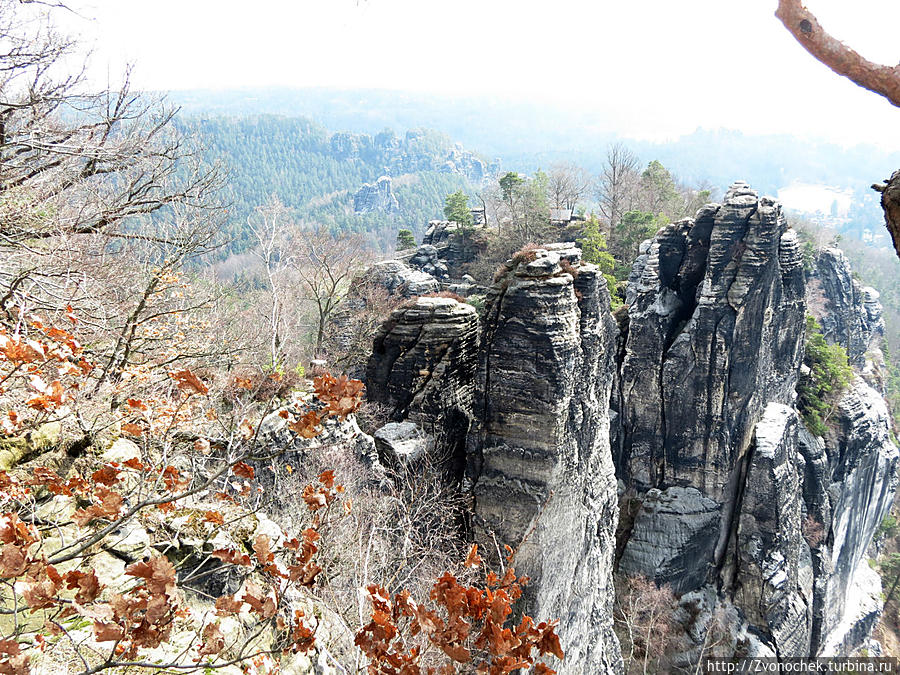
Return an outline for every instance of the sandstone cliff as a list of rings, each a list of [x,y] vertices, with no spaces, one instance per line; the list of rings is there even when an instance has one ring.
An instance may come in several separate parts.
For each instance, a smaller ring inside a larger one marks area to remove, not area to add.
[[[435,459],[451,468],[457,480],[461,479],[464,459],[464,445],[472,414],[479,321],[474,307],[450,298],[436,297],[420,297],[396,310],[376,333],[366,375],[369,400],[387,405],[392,420],[414,422],[431,437],[438,454]]]
[[[843,252],[836,248],[825,248],[819,252],[816,258],[810,286],[810,311],[821,324],[823,334],[829,342],[840,344],[846,350],[851,363],[859,367],[864,365],[866,354],[872,347],[877,347],[877,341],[883,335],[884,325],[878,292],[874,288],[861,286],[853,276],[849,262]]]
[[[361,214],[374,212],[395,213],[400,210],[399,203],[392,190],[392,179],[388,176],[382,176],[373,184],[363,184],[353,196],[354,212]]]
[[[489,291],[478,370],[474,426],[469,438],[468,472],[474,498],[474,536],[490,547],[494,540],[518,549],[514,564],[533,580],[524,609],[535,617],[559,617],[567,658],[563,673],[616,673],[621,661],[612,627],[612,564],[617,510],[614,475],[608,440],[608,404],[613,368],[615,325],[608,311],[609,299],[604,280],[594,265],[580,264],[580,250],[555,247],[533,251],[507,266],[507,270]],[[567,272],[559,263],[568,259]]]
[[[866,550],[897,488],[898,450],[890,443],[887,410],[879,392],[859,377],[844,393],[826,439],[809,434],[795,405],[808,303],[813,305],[828,339],[846,345],[857,367],[869,372],[865,355],[877,354],[881,323],[876,291],[857,287],[843,257],[829,250],[819,256],[812,282],[807,287],[800,244],[777,203],[736,182],[720,204],[706,205],[695,217],[666,226],[641,246],[627,289],[627,321],[612,320],[605,281],[572,244],[552,244],[520,252],[502,269],[489,291],[480,323],[470,308],[450,299],[422,298],[395,312],[377,333],[367,375],[370,396],[389,405],[394,420],[417,425],[386,430],[382,442],[419,443],[421,434],[457,459],[453,476],[472,499],[470,534],[490,551],[513,547],[517,569],[533,580],[520,609],[540,618],[559,617],[567,657],[561,673],[620,672],[622,665],[612,624],[614,554],[620,574],[642,574],[672,587],[681,598],[677,615],[689,638],[680,659],[692,664],[710,644],[707,632],[717,621],[726,627],[716,642],[719,652],[784,657],[850,653],[864,645],[880,612],[879,585],[867,563]],[[448,226],[435,222],[428,242],[412,255],[438,271],[457,263]],[[639,506],[623,523],[615,542],[619,497]]]
[[[859,600],[878,595],[863,555],[897,487],[897,451],[888,441],[887,414],[879,394],[859,379],[841,399],[839,429],[827,439],[815,439],[806,431],[793,405],[802,352],[806,303],[800,247],[776,203],[737,183],[728,191],[723,204],[706,206],[693,218],[667,226],[642,246],[628,285],[628,330],[622,339],[617,391],[612,402],[618,413],[614,433],[617,471],[628,493],[641,502],[632,526],[624,532],[618,569],[625,574],[642,574],[671,585],[689,601],[725,606],[731,622],[731,650],[782,657],[848,653],[861,646],[877,617],[873,603]],[[881,327],[877,293],[857,287],[842,256],[827,250],[819,258],[811,295],[818,300],[827,338],[850,347],[856,364],[861,365]]]
[[[367,373],[370,398],[388,404],[395,422],[413,421],[430,435],[432,446],[454,456],[461,440],[466,442],[463,489],[472,497],[471,534],[489,555],[507,545],[516,550],[514,566],[532,580],[520,609],[540,619],[561,618],[560,631],[567,656],[560,673],[576,674],[621,672],[621,657],[612,626],[612,570],[617,503],[614,471],[609,446],[608,403],[614,371],[615,324],[609,313],[609,298],[605,283],[595,266],[580,263],[580,250],[569,245],[549,245],[516,258],[491,288],[481,325],[472,307],[447,298],[421,298],[394,313],[377,333]],[[412,431],[393,426],[391,436]]]

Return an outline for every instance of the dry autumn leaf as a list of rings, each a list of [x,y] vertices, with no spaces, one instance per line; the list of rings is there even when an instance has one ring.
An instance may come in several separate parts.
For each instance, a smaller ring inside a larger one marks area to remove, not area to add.
[[[170,373],[170,377],[174,380],[178,389],[190,395],[194,393],[204,395],[208,393],[208,387],[190,370],[186,369]]]

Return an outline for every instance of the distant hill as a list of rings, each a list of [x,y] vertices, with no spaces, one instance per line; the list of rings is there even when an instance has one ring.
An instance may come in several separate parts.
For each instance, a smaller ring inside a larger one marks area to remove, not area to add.
[[[577,95],[561,95],[555,104],[547,105],[496,98],[455,98],[379,90],[343,90],[322,88],[294,90],[274,89],[174,92],[170,98],[191,115],[251,115],[265,113],[309,117],[330,128],[375,135],[387,127],[402,135],[406,130],[424,127],[438,130],[454,140],[491,157],[501,157],[504,167],[529,172],[560,160],[572,161],[595,173],[600,170],[608,142],[624,140],[644,163],[657,158],[685,183],[711,185],[721,192],[736,179],[744,179],[763,193],[775,195],[779,190],[796,183],[826,186],[840,190],[850,189],[854,195],[848,219],[840,229],[859,238],[865,229],[879,228],[882,215],[869,185],[900,167],[900,153],[872,146],[841,147],[835,144],[789,136],[744,134],[733,130],[701,130],[664,143],[619,139],[613,121],[579,107]],[[660,101],[660,115],[665,115],[665,101]]]
[[[296,219],[339,230],[366,233],[382,250],[390,247],[399,228],[408,228],[419,234],[428,220],[441,217],[445,195],[460,189],[474,191],[497,168],[439,133],[423,129],[409,130],[399,136],[389,129],[373,135],[347,132],[330,133],[325,127],[307,118],[270,115],[228,116],[196,116],[182,113],[177,123],[180,129],[199,141],[211,161],[219,161],[229,174],[228,195],[230,203],[228,233],[231,242],[221,255],[242,252],[253,244],[245,219],[273,196],[292,209]],[[354,196],[366,184],[373,185],[383,176],[391,177],[391,189],[396,200],[393,209],[367,209],[363,214],[354,209]]]

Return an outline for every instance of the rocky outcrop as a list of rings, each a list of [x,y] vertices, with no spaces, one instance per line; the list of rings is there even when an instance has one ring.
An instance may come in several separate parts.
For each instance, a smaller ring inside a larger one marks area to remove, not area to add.
[[[727,193],[724,205],[710,205],[690,219],[663,228],[636,262],[629,287],[629,328],[621,374],[624,407],[622,417],[624,446],[617,464],[626,481],[649,487],[665,484],[693,486],[721,503],[735,487],[737,462],[749,445],[753,427],[769,401],[792,402],[801,353],[804,305],[801,257],[795,233],[789,229],[777,202],[759,197],[744,184],[736,184]]]
[[[363,214],[375,212],[392,214],[400,211],[399,203],[392,189],[392,179],[388,176],[382,176],[373,184],[363,184],[353,196],[354,211],[358,214]]]
[[[644,495],[623,555],[618,565],[619,571],[629,576],[640,574],[656,579],[668,580],[675,592],[682,592],[700,587],[706,582],[709,572],[708,563],[698,564],[715,545],[719,535],[720,505],[693,487],[673,486],[663,490],[652,488]]]
[[[445,266],[450,277],[458,279],[464,275],[468,265],[476,260],[483,251],[486,243],[483,237],[478,235],[478,228],[462,228],[456,222],[434,220],[429,222],[428,227],[423,237],[423,245],[433,246],[438,257]]]
[[[836,441],[826,444],[825,449],[828,459],[825,494],[832,517],[826,522],[828,535],[820,554],[822,558],[817,583],[822,592],[817,614],[816,637],[822,654],[841,654],[863,644],[870,632],[859,629],[859,623],[875,625],[878,617],[873,618],[871,609],[860,610],[872,604],[866,597],[874,597],[878,601],[880,615],[880,586],[873,583],[866,552],[878,527],[890,508],[898,483],[900,453],[890,439],[890,419],[884,399],[874,389],[858,378],[842,399],[839,410],[839,434]]]
[[[802,264],[795,233],[787,227],[780,205],[737,182],[727,193],[724,204],[704,206],[695,218],[668,225],[642,247],[628,286],[628,327],[619,374],[617,472],[634,489],[685,487],[696,491],[671,493],[667,511],[692,513],[704,525],[694,533],[662,525],[670,518],[650,504],[643,512],[652,520],[639,519],[623,554],[628,568],[689,591],[723,563],[741,488],[745,481],[754,429],[769,402],[791,404],[801,355],[804,312]],[[666,537],[684,537],[663,560],[659,549],[650,557],[640,555],[652,533],[641,528],[642,521],[667,530]],[[689,554],[694,562],[688,568],[679,559]]]
[[[476,359],[479,321],[474,307],[450,298],[438,297],[419,297],[414,301],[398,308],[376,333],[366,373],[368,399],[389,406],[391,418],[396,422],[408,420],[417,424],[432,437],[437,459],[442,463],[449,463],[457,479],[462,475],[465,437],[469,427],[474,399]]]
[[[561,673],[616,673],[621,667],[618,645],[612,630],[612,569],[617,512],[616,486],[608,441],[608,404],[612,375],[616,327],[608,311],[609,298],[604,279],[595,266],[580,263],[580,250],[557,245],[515,257],[488,295],[478,369],[474,427],[468,437],[468,476],[474,498],[474,533],[489,552],[495,549],[494,541],[514,547],[516,571],[532,578],[523,609],[534,617],[559,617],[567,657]]]
[[[810,300],[810,311],[820,323],[823,335],[829,342],[841,345],[846,350],[851,364],[862,368],[866,358],[866,354],[883,335],[884,325],[878,291],[870,287],[863,287],[853,277],[849,261],[841,250],[836,248],[825,248],[818,253],[811,285]]]
[[[420,270],[432,276],[441,281],[448,280],[450,275],[447,264],[441,259],[438,249],[434,246],[427,243],[423,243],[410,255],[406,261],[409,266]]]
[[[871,599],[878,596],[864,554],[892,500],[897,481],[897,451],[888,440],[887,410],[880,394],[859,378],[840,402],[838,428],[824,440],[810,435],[793,406],[803,344],[805,302],[799,245],[776,203],[737,183],[728,191],[723,204],[703,207],[695,218],[668,225],[642,246],[628,287],[628,319],[618,378],[616,456],[618,474],[642,502],[623,544],[619,570],[627,574],[645,574],[685,594],[681,603],[716,599],[690,621],[711,621],[711,606],[719,606],[729,623],[728,633],[755,636],[732,646],[746,653],[780,657],[849,654],[864,643],[878,614]],[[845,344],[859,367],[882,330],[876,291],[858,287],[841,252],[829,248],[819,256],[810,294],[828,339]]]
[[[733,549],[721,577],[731,600],[749,624],[770,638],[776,654],[783,657],[801,656],[810,654],[812,623],[813,570],[809,545],[802,535],[803,502],[800,496],[800,477],[797,472],[799,415],[792,407],[770,402],[755,428],[746,473],[740,493],[737,521],[733,537]]]
[[[440,290],[440,282],[430,275],[420,270],[413,269],[401,261],[397,260],[389,260],[374,264],[354,280],[354,285],[359,287],[371,284],[382,287],[391,295],[406,297],[418,296],[436,292]],[[354,292],[351,288],[351,297]]]

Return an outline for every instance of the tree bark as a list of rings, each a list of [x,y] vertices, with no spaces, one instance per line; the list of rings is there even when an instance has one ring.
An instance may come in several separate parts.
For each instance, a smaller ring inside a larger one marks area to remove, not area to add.
[[[801,0],[780,0],[775,14],[803,47],[818,60],[840,75],[845,76],[858,85],[885,97],[894,105],[900,107],[900,66],[885,66],[868,61],[858,53],[830,35],[822,28],[814,15],[803,7]]]
[[[883,184],[876,184],[871,187],[881,193],[881,203],[884,213],[886,226],[891,236],[894,248],[899,258],[900,256],[900,170],[894,172],[890,178]]]

